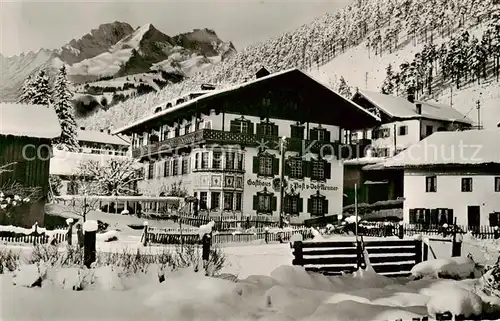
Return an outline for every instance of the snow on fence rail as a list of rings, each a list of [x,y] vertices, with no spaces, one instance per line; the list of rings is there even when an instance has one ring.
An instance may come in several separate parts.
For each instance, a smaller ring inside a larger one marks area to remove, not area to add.
[[[338,241],[336,242],[294,242],[293,246],[294,250],[293,252],[294,258],[292,264],[303,266],[309,271],[319,272],[325,274],[330,274],[337,275],[345,272],[349,273],[354,272],[357,267],[359,259],[358,254],[359,253],[356,242]],[[422,240],[385,240],[383,241],[367,241],[363,243],[368,253],[370,262],[376,272],[388,276],[408,276],[413,266],[421,262],[423,258],[422,253]]]
[[[47,230],[44,228],[40,228],[36,225],[29,229],[10,225],[10,226],[0,226],[0,242],[7,243],[13,243],[36,244],[43,244],[48,243],[51,238],[58,242],[58,243],[66,241],[67,236],[66,234],[66,230],[59,229],[55,230]]]

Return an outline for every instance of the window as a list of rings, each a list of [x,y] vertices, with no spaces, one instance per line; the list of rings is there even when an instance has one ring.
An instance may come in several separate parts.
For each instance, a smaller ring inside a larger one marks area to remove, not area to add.
[[[166,159],[168,160],[165,160],[164,165],[164,177],[166,177],[170,175],[170,160]]]
[[[376,147],[375,152],[376,157],[389,157],[390,152],[389,148],[377,148]]]
[[[212,167],[212,168],[216,169],[220,169],[221,167],[221,161],[222,153],[220,152],[213,152]]]
[[[226,152],[225,170],[226,169],[230,170],[234,169],[234,163],[235,153],[233,152]]]
[[[183,157],[182,162],[182,175],[187,174],[188,174],[188,159],[187,157]]]
[[[67,185],[67,194],[70,195],[77,195],[78,193],[78,185],[77,181],[72,181],[74,180],[70,181],[69,181]]]
[[[273,175],[273,158],[271,157],[266,156],[262,156],[260,157],[259,158],[259,171],[258,171],[260,175],[264,175],[269,176]]]
[[[322,216],[328,213],[328,200],[323,196],[318,194],[311,196],[308,200],[308,211],[311,215],[312,216]]]
[[[472,178],[462,178],[461,183],[461,188],[462,192],[472,192],[473,188],[473,183]]]
[[[257,211],[257,213],[269,214],[276,210],[277,203],[277,199],[274,195],[270,193],[265,192],[263,193],[259,193],[253,197],[254,200],[253,209]]]
[[[426,192],[429,193],[433,193],[437,192],[437,177],[435,176],[428,176],[430,177],[426,177]]]
[[[242,194],[240,193],[235,193],[235,210],[237,211],[241,211],[242,209]]]
[[[177,125],[174,131],[174,135],[175,137],[179,137],[180,135],[180,129],[179,125]]]
[[[149,179],[153,179],[154,177],[154,173],[155,165],[154,161],[150,161],[148,165],[148,174],[147,178]]]
[[[237,120],[232,120],[230,123],[230,131],[233,132],[250,135],[253,134],[253,123],[248,120],[242,119],[235,119]]]
[[[293,138],[300,139],[304,139],[304,126],[298,125],[291,125],[291,133],[290,137]]]
[[[321,180],[325,179],[325,173],[324,169],[325,165],[323,161],[312,161],[312,174],[311,178],[319,180]]]
[[[390,137],[390,128],[380,128],[372,131],[372,139],[386,138]]]
[[[302,199],[297,195],[286,195],[284,201],[284,212],[288,214],[297,215],[301,212],[302,212]]]
[[[494,188],[495,192],[500,192],[500,177],[495,177],[494,180],[495,186]]]
[[[233,193],[224,193],[224,210],[233,210]]]
[[[489,225],[493,227],[496,226],[500,226],[500,212],[489,213]]]
[[[291,159],[289,160],[288,161],[288,172],[289,170],[288,176],[291,178],[295,178],[299,179],[303,178],[303,164],[302,159]]]
[[[218,210],[220,207],[220,192],[212,192],[211,195],[211,210]]]
[[[188,134],[190,131],[191,124],[189,123],[187,123],[184,128],[184,135]]]
[[[178,162],[179,163],[177,158],[174,158],[172,162],[172,174],[173,176],[177,176],[179,173],[179,166]]]
[[[270,123],[263,123],[259,124],[259,134],[263,136],[272,136],[273,134],[274,124]],[[277,136],[277,133],[276,134]]]
[[[399,134],[400,136],[404,136],[408,134],[408,128],[405,124],[405,126],[400,126],[399,129]]]
[[[430,136],[433,132],[433,126],[431,125],[426,125],[426,136]]]
[[[316,140],[320,141],[329,142],[330,140],[330,132],[323,128],[317,127],[319,128],[314,128],[310,130],[309,140]]]
[[[200,192],[200,202],[199,206],[201,210],[206,210],[207,208],[207,202],[208,196],[207,192]]]
[[[199,153],[196,153],[195,155],[195,159],[194,168],[197,169],[198,169],[199,161]]]
[[[208,163],[209,165],[208,161],[209,153],[207,152],[203,152],[202,154],[202,158],[201,162],[202,160],[201,167],[203,169],[207,169],[208,167]]]
[[[241,170],[243,169],[243,154],[239,153],[238,152],[237,157],[236,169]]]

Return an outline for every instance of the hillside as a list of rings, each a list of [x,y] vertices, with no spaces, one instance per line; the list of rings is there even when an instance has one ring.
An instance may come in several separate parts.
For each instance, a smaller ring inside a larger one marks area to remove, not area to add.
[[[42,49],[38,52],[9,57],[0,56],[2,70],[1,77],[1,92],[0,101],[16,101],[24,79],[42,69],[46,69],[50,75],[54,75],[57,69],[63,64],[67,65],[68,75],[73,83],[80,86],[78,93],[96,101],[106,92],[112,92],[116,94],[115,104],[130,97],[152,91],[159,90],[168,84],[178,82],[188,76],[211,67],[237,52],[231,42],[225,42],[219,39],[215,31],[208,29],[198,29],[171,37],[158,30],[150,23],[135,29],[127,23],[116,21],[112,23],[103,24],[78,40],[74,39],[59,49],[53,50]],[[146,73],[151,74],[150,78],[158,80],[155,86],[143,81],[129,81],[120,88],[105,84],[105,81],[126,76]],[[86,88],[91,88],[87,93]]]
[[[82,124],[95,128],[108,127],[118,127],[151,113],[153,106],[192,90],[198,90],[201,84],[206,82],[215,84],[220,88],[250,79],[260,67],[265,66],[273,72],[295,67],[302,69],[321,79],[326,84],[336,87],[335,79],[342,75],[350,85],[375,90],[379,90],[385,75],[385,69],[390,62],[396,68],[405,61],[411,61],[415,52],[421,48],[423,43],[448,41],[452,36],[459,35],[461,30],[469,30],[473,33],[482,33],[493,20],[495,7],[493,0],[466,1],[456,0],[449,1],[439,0],[358,0],[334,14],[327,14],[308,24],[262,43],[248,47],[222,62],[209,71],[196,74],[181,83],[170,85],[158,92],[152,93],[126,101],[106,111],[101,111],[87,119],[80,120]],[[476,101],[475,95],[482,90],[483,118],[487,127],[500,119],[500,115],[495,106],[500,105],[498,83],[494,78],[491,69],[494,64],[494,54],[487,56],[488,73],[486,80],[479,85],[468,83],[459,89],[453,88],[454,107],[464,112],[470,106],[469,102]],[[432,85],[434,89],[433,97],[418,97],[423,99],[436,98],[446,102],[448,83],[440,83],[437,69]],[[368,81],[364,82],[368,71]]]

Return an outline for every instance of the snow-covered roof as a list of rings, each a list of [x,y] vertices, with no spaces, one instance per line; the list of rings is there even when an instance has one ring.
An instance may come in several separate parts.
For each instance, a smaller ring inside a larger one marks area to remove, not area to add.
[[[384,157],[361,157],[363,158],[358,158],[347,160],[344,161],[344,165],[360,165],[375,164],[380,163],[386,160],[386,158]]]
[[[67,176],[76,175],[78,171],[80,164],[85,161],[98,161],[104,163],[108,160],[115,158],[128,158],[125,156],[121,156],[101,154],[94,154],[80,153],[70,152],[54,149],[54,156],[50,160],[50,166],[49,173],[55,175],[63,175]]]
[[[494,129],[474,130],[447,132],[436,132],[420,142],[411,146],[399,154],[386,160],[383,164],[383,168],[392,168],[419,167],[441,165],[477,165],[500,164],[500,129],[496,128]]]
[[[86,130],[79,129],[77,135],[78,141],[94,142],[98,143],[107,144],[120,145],[127,146],[130,144],[128,139],[122,135],[112,135],[106,131],[102,131]]]
[[[54,108],[51,106],[10,103],[0,103],[0,135],[24,136],[37,138],[52,139],[61,135],[61,129],[57,115]]]
[[[137,126],[148,122],[152,120],[184,108],[193,104],[218,95],[222,93],[226,93],[240,89],[250,85],[258,83],[275,77],[293,72],[299,72],[330,91],[335,92],[330,88],[329,88],[311,76],[297,68],[292,68],[258,78],[233,86],[224,89],[212,90],[208,93],[200,96],[193,99],[156,113],[115,130],[113,134],[121,133]],[[344,98],[338,94],[337,95],[355,108],[359,110],[377,121],[381,120],[377,117],[352,101]]]
[[[420,101],[416,101],[412,103],[405,98],[374,92],[360,90],[354,94],[353,99],[359,94],[372,104],[391,117],[408,119],[406,118],[422,118],[445,121],[451,121],[468,124],[472,124],[473,122],[454,108],[444,105],[435,103]],[[416,104],[422,104],[421,115],[417,112]]]

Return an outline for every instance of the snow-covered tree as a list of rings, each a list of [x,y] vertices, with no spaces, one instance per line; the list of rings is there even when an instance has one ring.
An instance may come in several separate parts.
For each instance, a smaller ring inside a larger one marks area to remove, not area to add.
[[[113,158],[104,163],[97,161],[86,161],[81,163],[79,167],[79,176],[84,177],[98,185],[102,195],[133,195],[136,191],[136,182],[143,179],[143,169],[136,159],[122,158]]]
[[[386,68],[386,76],[382,85],[381,92],[388,95],[392,95],[394,92],[394,86],[395,88],[394,79],[394,74],[391,63]]]
[[[33,100],[34,92],[33,93],[34,87],[34,79],[32,75],[29,75],[25,80],[23,83],[21,90],[21,95],[19,99],[19,103],[31,104]]]
[[[352,96],[351,90],[344,78],[341,75],[339,82],[338,93],[346,98],[350,99]]]
[[[55,139],[53,143],[60,148],[71,151],[77,151],[79,148],[77,137],[77,126],[76,124],[73,106],[71,100],[72,94],[69,89],[69,83],[66,72],[66,67],[63,65],[60,69],[54,84],[53,97],[54,107],[60,123],[62,131],[61,136]]]
[[[51,94],[49,84],[49,77],[45,70],[41,69],[37,74],[34,80],[33,85],[33,94],[31,102],[32,104],[43,105],[49,105],[51,98]]]

